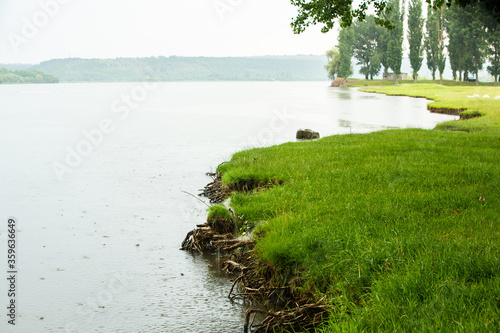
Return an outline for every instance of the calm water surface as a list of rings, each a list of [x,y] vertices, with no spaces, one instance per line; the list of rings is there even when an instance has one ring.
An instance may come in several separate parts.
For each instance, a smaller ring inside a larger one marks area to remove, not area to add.
[[[225,274],[220,272],[208,258],[179,251],[179,246],[186,233],[206,218],[204,205],[183,191],[195,194],[210,180],[203,173],[213,170],[238,150],[292,141],[298,128],[313,128],[323,136],[354,132],[359,133],[398,127],[432,128],[439,122],[454,118],[430,113],[426,109],[427,100],[362,93],[352,89],[329,88],[326,82],[230,82],[226,83],[163,83],[146,85],[135,83],[93,84],[22,85],[0,86],[0,254],[0,258],[6,258],[7,219],[14,216],[18,224],[18,265],[17,324],[14,330],[6,324],[5,313],[0,324],[0,332],[238,332],[242,330],[245,308],[238,302],[231,303],[226,298],[230,285]],[[7,279],[0,279],[0,305],[7,306]],[[6,274],[6,260],[1,259],[0,270]]]

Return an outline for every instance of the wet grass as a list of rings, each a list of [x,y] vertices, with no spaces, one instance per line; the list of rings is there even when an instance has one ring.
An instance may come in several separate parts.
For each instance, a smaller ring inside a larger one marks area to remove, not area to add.
[[[400,95],[416,97],[424,97],[434,101],[428,106],[436,108],[466,109],[469,111],[476,111],[487,116],[480,117],[466,121],[458,121],[445,122],[438,125],[437,129],[472,132],[473,131],[481,131],[500,134],[500,98],[496,99],[494,98],[500,95],[500,88],[491,86],[468,86],[452,85],[426,84],[415,84],[411,83],[398,86],[385,86],[365,88],[361,89],[362,91],[383,93],[389,95]]]
[[[499,127],[500,100],[465,97],[476,92],[482,96],[500,94],[500,89],[489,87],[451,87],[423,84],[419,85],[376,88],[378,92],[435,98],[443,107],[460,106],[481,111],[483,117],[440,124],[436,130],[403,129],[363,134],[333,136],[314,141],[292,143],[240,152],[217,170],[225,174],[223,180],[229,183],[249,177],[254,181],[274,179],[283,183],[263,191],[235,194],[232,198],[233,208],[240,217],[257,225],[256,232],[259,236],[256,248],[260,259],[280,271],[308,277],[302,289],[313,292],[319,298],[326,295],[332,309],[330,319],[320,331],[500,331],[500,142]]]
[[[207,222],[212,229],[219,234],[231,233],[238,227],[235,223],[230,213],[224,205],[213,205],[208,209],[208,213]]]

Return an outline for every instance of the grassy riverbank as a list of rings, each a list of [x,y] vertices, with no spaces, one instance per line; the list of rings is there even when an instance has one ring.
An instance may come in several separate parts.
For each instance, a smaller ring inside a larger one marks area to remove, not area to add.
[[[306,283],[300,287],[320,298],[326,295],[331,308],[331,316],[323,331],[492,331],[500,329],[500,176],[499,158],[500,146],[500,99],[468,98],[470,94],[500,96],[500,89],[491,87],[454,87],[425,84],[369,88],[370,91],[432,98],[441,107],[465,107],[482,112],[484,117],[440,124],[436,130],[390,130],[367,134],[332,136],[317,141],[285,144],[262,149],[252,149],[235,154],[231,161],[219,167],[227,184],[256,179],[260,183],[272,180],[285,182],[268,190],[234,194],[231,200],[235,211],[244,220],[257,225],[255,233],[259,235],[256,247],[260,260],[275,267],[280,274],[277,278],[286,281],[292,276],[307,277]]]
[[[456,83],[453,81],[444,85],[440,85],[432,82],[422,84],[404,83],[397,86],[392,85],[388,86],[370,87],[361,87],[362,91],[382,93],[395,96],[400,95],[418,97],[424,97],[433,101],[428,106],[438,108],[465,109],[471,111],[477,111],[488,116],[465,121],[456,122],[456,121],[442,123],[437,126],[437,129],[451,130],[456,131],[479,131],[500,134],[500,98],[495,100],[495,97],[500,96],[500,88],[489,85],[481,86],[470,85],[470,82],[462,83]],[[354,86],[360,86],[361,82],[371,82],[362,80],[362,81],[355,82]]]

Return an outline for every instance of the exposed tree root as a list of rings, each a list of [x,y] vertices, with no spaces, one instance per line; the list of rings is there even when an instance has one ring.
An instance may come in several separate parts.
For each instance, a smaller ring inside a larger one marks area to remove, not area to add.
[[[256,242],[253,240],[249,240],[247,241],[238,241],[238,242],[234,244],[223,248],[223,251],[232,251],[238,248],[247,246],[252,245]]]
[[[245,315],[244,332],[249,332],[247,331],[253,327],[250,323],[250,318],[252,318],[252,323],[254,315],[258,313],[266,315],[265,319],[258,325],[254,326],[258,331],[265,332],[273,332],[277,329],[294,329],[298,328],[305,329],[311,328],[323,322],[327,315],[327,305],[322,304],[323,300],[322,298],[321,300],[315,303],[302,305],[292,309],[273,312],[267,311],[260,309],[251,308],[246,311]]]
[[[203,191],[198,195],[206,197],[210,199],[210,203],[214,204],[223,202],[227,198],[231,195],[231,191],[228,186],[224,185],[222,181],[222,175],[219,173],[207,173],[206,175],[211,177],[213,181],[205,186],[205,188],[199,191]]]
[[[316,302],[311,302],[313,295],[303,293],[297,288],[302,284],[303,279],[295,277],[278,285],[276,277],[280,275],[273,266],[260,263],[254,258],[253,249],[239,254],[232,254],[230,259],[226,260],[221,266],[228,272],[240,272],[238,277],[234,280],[227,298],[232,300],[239,297],[260,305],[260,307],[248,309],[245,318],[245,332],[255,331],[260,332],[273,332],[288,329],[310,329],[323,322],[328,314],[328,305],[324,302],[324,298]],[[265,315],[264,319],[259,324],[254,325],[255,314]]]
[[[221,252],[227,256],[226,260],[222,262],[222,269],[230,273],[240,274],[234,279],[228,294],[228,299],[242,298],[260,306],[260,308],[252,308],[247,310],[245,320],[245,332],[272,332],[287,329],[307,329],[315,326],[324,321],[328,313],[327,306],[322,299],[315,303],[311,303],[312,295],[304,295],[298,288],[304,280],[296,277],[278,284],[276,280],[281,280],[280,275],[273,266],[261,263],[255,259],[253,247],[256,241],[252,240],[242,241],[234,238],[232,234],[218,234],[206,224],[202,225],[188,233],[182,245],[182,249],[203,253],[204,251]],[[256,325],[252,324],[256,314],[265,314],[264,320]],[[241,248],[239,252],[234,251]]]
[[[230,300],[237,298],[248,300],[260,307],[247,309],[244,326],[245,332],[273,332],[288,329],[307,329],[312,328],[325,320],[328,313],[327,306],[323,299],[313,303],[314,296],[304,292],[299,288],[303,283],[304,279],[296,276],[290,277],[277,270],[274,266],[260,262],[254,253],[255,240],[240,240],[226,230],[217,230],[206,223],[197,226],[197,228],[189,232],[182,243],[181,249],[202,253],[206,251],[221,253],[226,256],[226,260],[222,262],[222,269],[230,273],[238,274],[231,286],[228,296]],[[211,173],[213,181],[205,187],[200,195],[208,197],[211,203],[219,203],[226,199],[233,190],[238,191],[259,188],[263,188],[263,184],[259,184],[252,181],[242,182],[232,189],[222,183],[222,175]],[[256,314],[266,315],[264,319],[257,325],[253,324]],[[264,186],[271,187],[281,182],[270,182]]]
[[[219,251],[228,252],[246,246],[253,245],[254,240],[237,240],[232,233],[219,234],[207,224],[203,224],[201,225],[197,225],[197,228],[188,233],[181,245],[181,250],[195,251],[202,253],[205,251]]]
[[[190,250],[190,251],[194,250],[200,252],[198,253],[203,253],[204,250],[207,250],[208,244],[209,246],[213,237],[213,232],[207,227],[199,227],[189,232],[184,240],[181,245],[181,250]]]

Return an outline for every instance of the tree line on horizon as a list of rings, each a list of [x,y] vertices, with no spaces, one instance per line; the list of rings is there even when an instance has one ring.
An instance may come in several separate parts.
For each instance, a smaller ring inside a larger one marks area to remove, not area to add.
[[[34,70],[9,70],[4,68],[0,68],[0,84],[8,84],[31,83],[58,83],[59,79],[55,76],[47,74],[43,72]]]
[[[132,82],[155,81],[169,82],[174,81],[310,81],[325,79],[323,67],[325,63],[324,56],[228,57],[182,57],[172,56],[168,57],[158,56],[158,57],[102,59],[84,59],[78,58],[56,59],[43,62],[30,68],[42,71],[59,77],[62,82]]]
[[[418,78],[418,73],[422,66],[425,58],[427,67],[431,72],[434,81],[438,72],[441,85],[446,64],[448,58],[454,80],[469,80],[469,75],[473,75],[478,85],[478,73],[488,60],[487,70],[494,78],[496,87],[500,73],[500,25],[497,19],[477,3],[463,7],[443,5],[437,8],[427,7],[427,17],[423,18],[423,0],[410,0],[407,13],[405,0],[390,0],[389,5],[392,9],[386,18],[392,22],[392,29],[377,24],[377,18],[371,15],[339,30],[338,45],[327,52],[328,64],[324,67],[327,69],[329,78],[333,80],[337,77],[343,78],[345,85],[348,76],[354,73],[350,59],[355,58],[361,66],[360,72],[367,80],[379,75],[383,67],[384,78],[392,69],[396,86],[400,75],[403,55],[404,25],[406,20],[409,57],[414,83]]]

